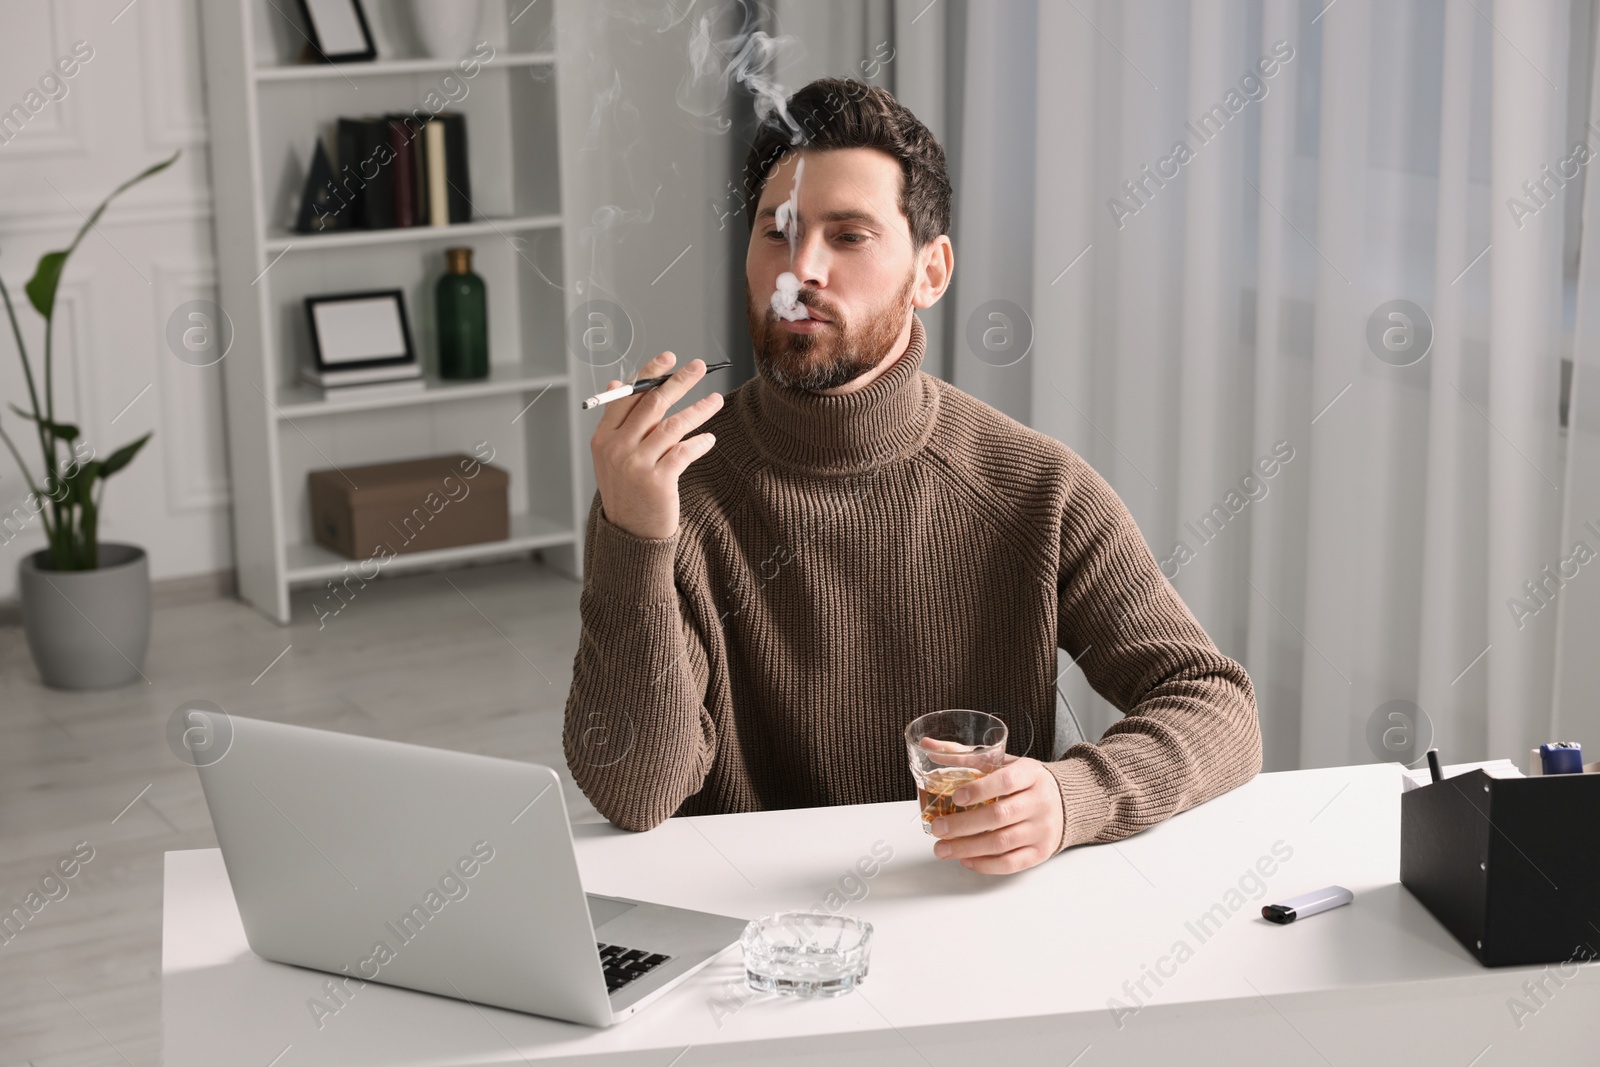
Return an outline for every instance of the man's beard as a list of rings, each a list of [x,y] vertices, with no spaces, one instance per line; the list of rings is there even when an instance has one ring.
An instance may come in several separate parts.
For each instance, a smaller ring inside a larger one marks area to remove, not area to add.
[[[796,333],[782,327],[768,300],[757,300],[746,284],[747,321],[758,369],[773,385],[818,393],[847,383],[880,364],[905,326],[915,275],[909,273],[906,281],[891,302],[864,315],[860,323],[845,320],[836,307],[815,298],[809,290],[802,289],[798,297],[800,303],[816,309],[830,320],[816,334]]]

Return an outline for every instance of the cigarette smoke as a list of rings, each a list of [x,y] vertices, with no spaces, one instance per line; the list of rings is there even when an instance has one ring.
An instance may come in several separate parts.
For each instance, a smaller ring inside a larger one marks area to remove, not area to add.
[[[792,321],[809,318],[806,307],[798,303],[797,299],[800,283],[796,275],[786,270],[777,277],[777,288],[770,300],[770,304],[774,312],[781,318]]]
[[[798,197],[805,161],[802,157],[797,162],[789,197],[775,208],[775,225],[787,237],[790,248],[790,265],[794,264],[798,234]],[[779,275],[776,281],[777,288],[770,299],[770,305],[775,313],[781,318],[792,321],[810,317],[804,305],[799,303],[798,296],[801,284],[797,276],[791,271],[785,271]]]
[[[755,98],[755,115],[763,121],[776,112],[791,132],[791,144],[800,145],[804,133],[786,109],[787,92],[773,80],[770,72],[780,61],[798,57],[802,50],[798,38],[788,35],[770,35],[756,28],[761,16],[755,6],[742,0],[736,0],[701,13],[690,32],[688,71],[675,96],[680,107],[712,132],[725,133],[731,129],[732,121],[724,112],[732,84],[743,85]],[[711,30],[736,8],[741,14],[741,27],[730,37],[715,41]]]
[[[689,71],[675,96],[680,107],[718,133],[727,132],[733,123],[722,113],[732,84],[743,85],[754,97],[754,111],[759,123],[781,121],[790,131],[790,144],[798,148],[805,142],[804,132],[787,110],[787,91],[772,78],[771,70],[800,44],[797,38],[787,35],[774,36],[754,28],[759,18],[753,6],[743,0],[700,14],[689,39]],[[788,270],[780,275],[769,303],[777,316],[791,321],[810,317],[798,298],[801,282]],[[775,224],[789,238],[791,267],[795,259],[798,234],[798,198],[804,159],[798,161],[789,198],[777,208]],[[714,42],[710,29],[736,6],[742,14],[740,29],[731,37]]]

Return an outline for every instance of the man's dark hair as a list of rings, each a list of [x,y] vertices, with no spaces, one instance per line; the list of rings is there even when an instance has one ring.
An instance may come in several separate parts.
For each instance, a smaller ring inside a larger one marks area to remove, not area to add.
[[[759,126],[746,160],[743,174],[747,219],[753,227],[758,203],[770,170],[789,152],[805,149],[875,148],[892,156],[900,165],[902,180],[899,207],[908,221],[914,250],[949,231],[951,195],[944,150],[926,126],[887,90],[852,79],[821,78],[799,89],[787,100],[788,123],[776,109]]]

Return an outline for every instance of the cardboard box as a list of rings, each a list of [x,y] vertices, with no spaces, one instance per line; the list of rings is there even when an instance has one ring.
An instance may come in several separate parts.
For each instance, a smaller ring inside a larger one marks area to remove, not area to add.
[[[465,454],[456,454],[308,473],[313,533],[317,543],[351,559],[364,559],[378,555],[411,553],[507,539],[509,535],[508,473]]]

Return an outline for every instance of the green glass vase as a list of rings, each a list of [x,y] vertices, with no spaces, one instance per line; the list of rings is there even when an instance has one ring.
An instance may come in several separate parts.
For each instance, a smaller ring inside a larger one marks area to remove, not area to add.
[[[489,374],[486,291],[483,279],[471,270],[472,249],[468,248],[453,248],[445,250],[449,266],[436,285],[436,309],[440,377],[449,380],[485,379]]]

